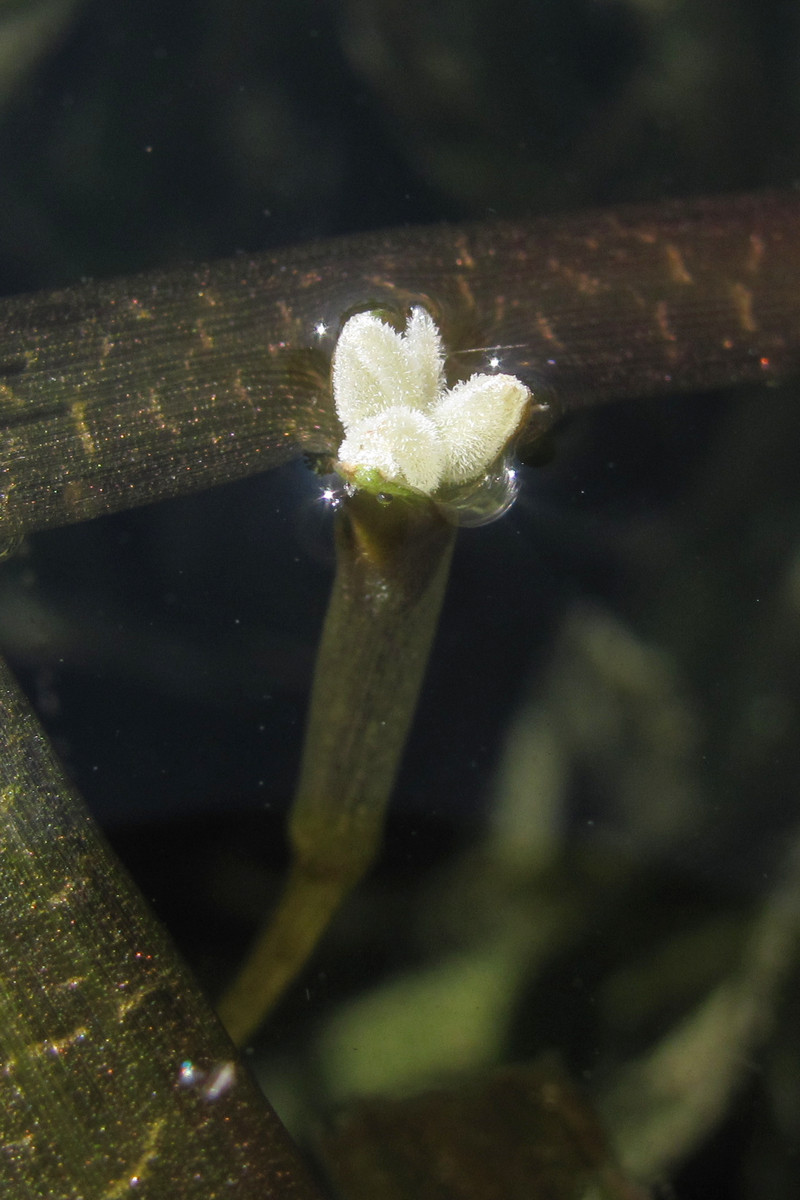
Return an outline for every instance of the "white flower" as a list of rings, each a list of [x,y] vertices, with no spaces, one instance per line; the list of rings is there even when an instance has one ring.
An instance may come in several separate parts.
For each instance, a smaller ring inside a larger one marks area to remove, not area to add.
[[[413,307],[402,335],[371,312],[357,313],[346,322],[337,342],[332,365],[332,382],[336,410],[346,433],[337,453],[341,473],[357,483],[377,474],[378,479],[429,494],[443,486],[465,484],[478,479],[519,429],[531,397],[529,389],[515,376],[477,374],[447,390],[444,377],[445,354],[437,326],[424,307]]]

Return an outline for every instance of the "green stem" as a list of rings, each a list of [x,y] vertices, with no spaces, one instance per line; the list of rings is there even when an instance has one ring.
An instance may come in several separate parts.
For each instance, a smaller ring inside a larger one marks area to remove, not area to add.
[[[455,531],[432,502],[394,497],[383,501],[362,491],[344,503],[336,524],[337,570],[317,661],[300,779],[289,823],[294,863],[275,916],[258,937],[245,965],[220,1003],[220,1014],[233,1039],[241,1044],[252,1034],[308,959],[339,905],[365,874],[379,850],[385,812],[416,705],[444,593]]]

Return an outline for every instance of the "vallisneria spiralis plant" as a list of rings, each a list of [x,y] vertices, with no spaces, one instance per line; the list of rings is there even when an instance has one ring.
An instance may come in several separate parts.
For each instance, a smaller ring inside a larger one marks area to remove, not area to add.
[[[504,512],[515,492],[513,471],[505,465],[499,472],[504,485],[495,491],[497,461],[508,454],[534,403],[529,387],[513,375],[477,373],[449,388],[445,375],[446,354],[438,327],[425,307],[414,305],[400,331],[374,311],[357,312],[344,323],[332,356],[331,385],[336,411],[344,431],[334,465],[344,484],[337,506],[337,573],[318,658],[300,781],[290,820],[294,867],[275,916],[256,943],[240,975],[221,1002],[220,1013],[235,1041],[246,1041],[303,966],[340,903],[368,869],[379,848],[384,815],[416,703],[444,593],[459,510],[482,511],[475,498],[483,489],[493,494],[486,519]]]
[[[515,492],[514,472],[502,463],[518,432],[544,428],[569,407],[628,394],[653,395],[684,386],[702,390],[735,368],[736,378],[776,378],[796,369],[795,339],[785,326],[785,269],[776,269],[782,255],[794,253],[781,207],[755,203],[759,233],[753,233],[753,209],[744,204],[750,224],[743,236],[736,219],[717,220],[713,202],[699,201],[693,214],[681,209],[665,225],[621,224],[617,213],[599,231],[581,226],[568,242],[542,222],[533,241],[508,224],[490,245],[459,238],[455,252],[461,282],[441,308],[444,317],[462,308],[455,329],[470,323],[493,262],[504,253],[509,267],[478,326],[516,350],[515,365],[535,387],[514,375],[480,373],[448,383],[444,342],[419,290],[411,294],[393,281],[385,307],[349,313],[332,353],[330,388],[343,435],[332,460],[343,481],[336,512],[337,570],[316,666],[300,778],[289,821],[293,865],[278,909],[220,1004],[220,1016],[236,1042],[246,1041],[305,963],[341,901],[369,869],[379,848],[384,815],[412,719],[442,602],[457,523],[477,523],[503,512]],[[587,348],[594,366],[590,379],[584,371]]]
[[[307,453],[342,472],[335,523],[338,568],[318,659],[299,785],[290,823],[294,862],[276,919],[221,1009],[230,1028],[242,1041],[306,959],[332,913],[372,860],[436,624],[457,523],[494,476],[502,476],[504,429],[514,441],[514,396],[525,445],[580,406],[794,378],[800,371],[800,198],[794,191],[457,227],[408,228],[0,300],[0,545],[9,552],[31,534],[246,477]],[[251,1081],[145,902],[96,831],[10,672],[0,663],[0,770],[3,853],[0,857],[0,1018],[5,1058],[0,1080],[4,1196],[208,1196],[235,1188],[237,1196],[317,1200],[319,1189]],[[492,397],[487,375],[505,396],[486,427],[463,420],[480,449],[451,441],[446,406],[460,391]],[[364,332],[384,346],[365,374],[401,384],[379,389],[380,411],[368,415],[366,389],[341,385],[364,366]],[[410,452],[387,410],[393,407],[415,431]],[[470,381],[458,367],[479,351],[485,374]],[[497,384],[498,355],[523,383]],[[317,333],[340,322],[343,341],[331,348]],[[691,1054],[686,1074],[694,1087],[697,1055]],[[357,308],[372,309],[344,334]],[[345,348],[355,332],[356,353],[348,364]],[[532,391],[525,420],[523,387]]]

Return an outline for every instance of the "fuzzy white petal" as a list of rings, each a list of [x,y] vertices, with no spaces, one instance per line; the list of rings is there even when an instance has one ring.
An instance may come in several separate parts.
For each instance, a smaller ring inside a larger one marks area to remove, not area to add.
[[[337,343],[332,366],[333,391],[337,413],[345,428],[393,404],[399,404],[427,411],[435,404],[444,384],[444,354],[438,329],[426,310],[418,306],[411,311],[405,332],[400,334],[370,311],[356,314],[345,323]]]
[[[445,356],[438,328],[429,313],[422,306],[415,306],[410,312],[404,337],[404,346],[417,397],[406,402],[424,411],[429,411],[436,403],[445,385],[444,372]]]
[[[346,322],[338,339],[332,363],[332,382],[336,411],[346,430],[359,421],[398,403],[411,403],[409,397],[415,388],[403,337],[372,313],[364,312],[355,315]]]
[[[407,406],[393,406],[374,416],[364,419],[349,430],[339,449],[338,458],[346,473],[351,474],[358,470],[377,470],[387,482],[398,483],[429,494],[439,486],[444,462],[444,451],[437,428],[432,419],[418,410]]]
[[[452,484],[465,483],[477,478],[492,462],[520,427],[530,399],[530,391],[519,379],[509,375],[483,375],[477,374],[443,395],[431,414],[441,434],[444,453],[443,482]]]

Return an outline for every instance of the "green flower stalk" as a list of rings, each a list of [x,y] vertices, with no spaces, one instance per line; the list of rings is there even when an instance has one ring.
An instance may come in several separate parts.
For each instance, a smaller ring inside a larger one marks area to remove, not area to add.
[[[482,475],[520,429],[530,404],[530,390],[512,375],[477,375],[449,390],[445,387],[445,355],[438,329],[425,308],[415,306],[401,335],[371,312],[354,315],[344,326],[332,360],[332,394],[346,434],[338,451],[338,468],[348,484],[336,525],[337,571],[318,656],[300,780],[289,823],[294,865],[275,916],[258,939],[242,971],[220,1004],[220,1016],[236,1042],[247,1040],[304,965],[341,902],[369,869],[379,849],[385,813],[416,704],[444,593],[455,533],[454,525],[432,497],[441,486],[471,483]]]
[[[245,965],[219,1006],[220,1017],[236,1043],[246,1042],[306,962],[339,905],[369,869],[379,849],[384,816],[416,704],[441,607],[456,530],[432,501],[421,497],[378,497],[360,490],[346,500],[336,515],[336,573],[317,661],[299,783],[289,822],[294,864],[276,914],[257,940]]]

